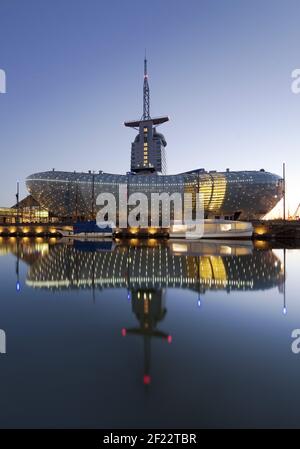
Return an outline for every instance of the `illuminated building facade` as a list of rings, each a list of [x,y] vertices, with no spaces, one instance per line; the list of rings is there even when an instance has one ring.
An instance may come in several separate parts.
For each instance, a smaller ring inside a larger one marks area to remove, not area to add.
[[[27,189],[40,204],[56,216],[68,218],[94,219],[97,211],[96,198],[101,193],[113,193],[118,203],[119,188],[120,184],[127,185],[128,196],[132,193],[141,192],[147,195],[149,202],[152,193],[192,193],[195,199],[198,192],[203,194],[205,218],[246,219],[261,218],[271,210],[283,196],[283,180],[278,176],[263,170],[257,171],[230,171],[220,172],[198,169],[174,175],[166,175],[166,164],[165,149],[167,144],[164,135],[157,132],[157,126],[169,121],[168,117],[150,118],[150,98],[148,81],[147,64],[145,59],[144,74],[144,87],[143,91],[144,99],[143,114],[140,120],[128,121],[124,125],[139,131],[132,144],[131,153],[131,171],[124,175],[99,172],[79,173],[74,172],[50,171],[34,174],[28,177],[26,181]],[[190,208],[195,211],[195,201],[192,200]],[[118,209],[116,226],[118,226]],[[174,219],[171,212],[170,220]]]
[[[0,224],[5,224],[30,223],[40,223],[49,221],[49,214],[47,209],[41,207],[41,205],[30,195],[24,199],[17,204],[10,208],[0,208]]]
[[[146,194],[149,200],[152,192],[159,193],[167,192],[168,194],[189,192],[194,193],[200,191],[203,195],[204,202],[205,218],[249,219],[262,217],[272,210],[283,195],[283,185],[280,177],[264,171],[216,172],[207,172],[200,170],[176,175],[136,174],[117,175],[105,173],[76,173],[55,171],[39,173],[29,176],[26,181],[27,188],[37,201],[54,214],[61,217],[77,217],[90,218],[94,216],[97,210],[96,199],[101,192],[109,192],[114,194],[118,205],[119,199],[119,184],[127,185],[128,195],[135,192],[142,192]]]

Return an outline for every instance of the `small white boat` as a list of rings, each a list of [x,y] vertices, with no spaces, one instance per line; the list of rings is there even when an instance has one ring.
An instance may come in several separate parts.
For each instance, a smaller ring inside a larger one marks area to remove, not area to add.
[[[244,238],[251,239],[253,232],[253,228],[252,223],[248,222],[230,220],[214,219],[205,219],[202,224],[176,224],[176,222],[170,226],[169,237],[172,238],[197,239],[212,239],[221,238],[223,239]]]

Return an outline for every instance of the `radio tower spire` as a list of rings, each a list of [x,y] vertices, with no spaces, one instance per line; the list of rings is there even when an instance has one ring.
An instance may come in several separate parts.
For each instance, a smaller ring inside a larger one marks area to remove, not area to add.
[[[148,82],[147,63],[146,55],[146,51],[145,50],[144,67],[144,75],[143,94],[143,113],[142,120],[146,120],[150,119],[150,91]]]

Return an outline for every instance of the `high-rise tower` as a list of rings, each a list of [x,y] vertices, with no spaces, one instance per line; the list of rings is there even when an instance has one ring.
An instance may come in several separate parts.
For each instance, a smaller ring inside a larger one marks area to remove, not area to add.
[[[167,143],[163,135],[157,132],[156,127],[157,126],[169,120],[168,116],[153,118],[150,117],[150,92],[148,80],[147,64],[147,60],[145,56],[144,63],[143,101],[143,114],[141,119],[136,121],[128,121],[124,123],[126,127],[131,127],[139,131],[135,139],[132,143],[131,150],[131,171],[136,173],[145,174],[153,173],[162,174],[166,174],[166,163],[165,148]]]

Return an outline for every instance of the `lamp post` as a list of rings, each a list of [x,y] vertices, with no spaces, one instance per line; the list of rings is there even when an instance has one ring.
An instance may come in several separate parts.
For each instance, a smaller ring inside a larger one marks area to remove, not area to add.
[[[78,219],[78,181],[76,181],[76,185],[75,198],[75,220],[77,223]]]
[[[16,202],[17,210],[16,223],[20,222],[19,221],[19,182],[17,179],[16,186]]]
[[[91,210],[92,220],[96,219],[95,218],[94,208],[95,196],[95,174],[93,170],[92,177],[92,191],[91,206]]]
[[[284,223],[286,220],[286,187],[285,170],[285,162],[283,162],[283,217]]]

